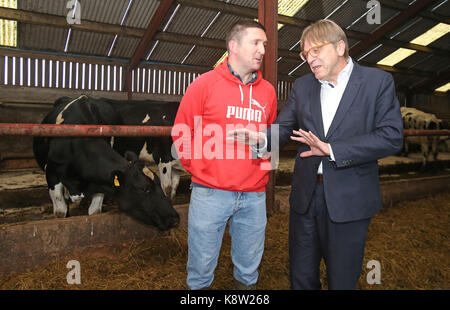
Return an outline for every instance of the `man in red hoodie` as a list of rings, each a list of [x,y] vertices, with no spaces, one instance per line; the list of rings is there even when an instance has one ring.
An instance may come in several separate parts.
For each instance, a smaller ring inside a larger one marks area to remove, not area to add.
[[[226,41],[229,56],[213,70],[199,76],[188,88],[180,104],[172,132],[175,147],[183,167],[192,174],[192,189],[188,220],[188,241],[187,286],[191,289],[204,289],[209,287],[213,280],[226,224],[229,220],[229,232],[232,239],[231,254],[234,267],[234,289],[255,289],[258,276],[258,268],[263,254],[266,222],[265,189],[268,179],[268,171],[260,167],[268,160],[255,157],[247,145],[226,140],[226,132],[238,128],[247,128],[255,130],[263,130],[275,120],[277,105],[275,89],[269,82],[263,79],[260,71],[267,41],[264,27],[258,22],[245,20],[236,22],[227,34]]]

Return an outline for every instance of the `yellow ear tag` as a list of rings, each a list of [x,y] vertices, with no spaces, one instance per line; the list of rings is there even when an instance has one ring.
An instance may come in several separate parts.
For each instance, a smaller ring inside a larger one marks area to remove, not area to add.
[[[120,185],[117,175],[116,175],[114,179],[114,185],[117,187],[121,186]]]

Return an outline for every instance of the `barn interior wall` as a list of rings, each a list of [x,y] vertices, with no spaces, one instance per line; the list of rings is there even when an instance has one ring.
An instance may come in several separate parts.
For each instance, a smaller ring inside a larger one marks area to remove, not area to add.
[[[75,98],[83,94],[97,98],[103,97],[112,99],[123,100],[127,100],[127,92],[121,92],[94,91],[46,88],[41,88],[14,86],[0,86],[0,123],[40,123],[45,116],[50,110],[54,101],[58,98],[65,96]],[[0,170],[8,169],[36,167],[33,157],[32,144],[33,138],[24,136],[0,136]],[[151,99],[165,101],[177,101],[181,100],[181,96],[175,95],[133,93],[133,100],[140,100]]]
[[[32,137],[26,136],[0,136],[0,169],[5,168],[14,168],[10,165],[20,166],[24,168],[36,166],[33,160],[32,145]],[[50,110],[50,106],[41,105],[37,106],[8,105],[0,104],[0,123],[40,123],[44,117]]]
[[[410,101],[408,102],[408,106],[413,107],[428,113],[433,113],[439,118],[448,121],[450,120],[450,95],[446,94],[439,95],[437,94],[427,94],[421,93],[423,94],[418,94],[412,95]]]

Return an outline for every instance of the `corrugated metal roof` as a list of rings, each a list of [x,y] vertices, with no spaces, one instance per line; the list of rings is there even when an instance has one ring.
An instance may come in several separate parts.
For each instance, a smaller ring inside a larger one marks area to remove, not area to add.
[[[379,61],[393,52],[398,49],[396,47],[386,46],[387,45],[382,45],[382,46],[378,48],[360,60],[362,61],[375,64]],[[363,57],[365,53],[363,53],[358,57]],[[370,52],[370,49],[369,51],[366,52]]]
[[[304,20],[313,21],[327,17],[335,21],[344,29],[350,25],[350,30],[371,34],[400,11],[381,5],[381,25],[369,25],[365,16],[361,17],[367,10],[367,0],[311,0],[294,15]],[[181,5],[175,15],[166,31],[189,36],[200,36],[204,33],[205,38],[223,40],[231,24],[243,17],[221,13],[205,34],[205,30],[215,17],[218,11],[197,8]],[[151,56],[150,61],[179,64],[186,58],[184,64],[198,66],[213,66],[226,49],[215,49],[196,46],[188,57],[185,57],[194,46],[160,41]],[[68,29],[18,23],[18,48],[24,49],[63,52],[67,37]],[[130,0],[83,0],[81,13],[83,20],[119,25]],[[72,32],[68,49],[69,53],[106,56],[115,36],[76,30]],[[134,0],[123,23],[125,27],[145,29],[149,23],[160,3],[160,0]],[[409,67],[426,72],[443,70],[449,66],[449,58],[422,52],[418,52],[398,63],[398,67]],[[22,0],[18,2],[18,9],[61,16],[65,17],[70,9],[66,9],[67,0]],[[408,42],[432,27],[439,22],[423,17],[412,17],[409,22],[386,36],[402,31],[394,40]],[[287,50],[296,45],[291,51],[298,52],[300,47],[296,44],[300,38],[303,29],[286,25],[279,32],[279,48]],[[140,40],[132,37],[118,37],[110,57],[129,59],[134,53]],[[382,46],[363,58],[362,61],[374,64],[398,48]],[[284,76],[300,64],[300,59],[282,59],[278,64],[278,72]],[[450,16],[450,1],[441,0],[427,10],[440,5],[434,13],[444,16]],[[450,35],[448,34],[429,45],[430,47],[450,51]],[[230,4],[257,9],[259,0],[229,0]],[[307,64],[293,72],[293,76],[300,76],[311,71]],[[177,5],[175,1],[158,30],[161,31]],[[406,80],[415,83],[421,80],[396,74],[400,84]],[[359,41],[349,37],[350,48]],[[413,0],[396,0],[400,3],[409,4]],[[377,43],[365,51],[360,57],[375,47]],[[152,41],[148,48],[149,51],[156,42]],[[215,0],[213,1],[228,2],[225,0]]]
[[[92,55],[102,56],[106,56],[113,41],[114,36],[90,32],[76,30],[72,31],[70,40],[68,48],[68,53],[78,53]]]
[[[185,64],[204,66],[206,67],[208,66],[212,67],[217,61],[223,55],[225,51],[225,49],[221,50],[203,47],[200,47],[196,46],[192,53],[190,55],[186,60]]]
[[[367,6],[367,1],[363,1],[359,0],[361,10],[358,15],[353,16],[354,21],[347,26],[351,26],[347,29],[357,31],[365,33],[372,33],[378,29],[382,25],[389,21],[393,17],[400,13],[396,10],[390,9],[385,6],[381,5],[380,12],[380,24],[373,23],[369,25],[368,18],[373,16],[370,14],[366,14],[368,10]],[[354,25],[353,22],[357,22]],[[367,15],[363,16],[365,14]]]
[[[241,6],[254,8],[258,8],[258,0],[231,0],[230,3],[231,4],[239,5]]]
[[[236,16],[228,14],[224,14],[222,13],[218,18],[214,24],[210,27],[208,31],[205,35],[205,38],[207,38],[225,40],[226,34],[233,23],[237,22],[237,21],[241,18]]]
[[[289,26],[285,26],[279,30],[278,35],[279,44],[279,48],[285,49],[289,49],[293,46],[296,45],[294,49],[295,51],[299,51],[299,46],[297,43],[300,39],[303,30],[296,27]]]
[[[28,49],[32,50],[51,51],[56,51],[60,52],[64,50],[68,30],[66,29],[45,26],[25,24],[19,24],[18,48],[27,50]]]
[[[341,28],[345,30],[347,26],[351,25],[354,21],[366,12],[367,10],[360,0],[351,0],[346,2],[343,6],[330,17],[330,19],[336,22]]]
[[[120,24],[120,22],[128,4],[128,1],[120,0],[98,0],[94,1],[85,1],[81,2],[82,6],[81,13],[81,19],[83,19],[105,23],[114,24]],[[66,12],[68,11],[66,8]]]
[[[283,58],[277,63],[279,73],[285,75],[289,75],[287,74],[291,73],[290,76],[294,78],[299,77],[303,75],[311,72],[308,64],[303,62],[299,57],[298,60]]]
[[[313,21],[324,18],[334,11],[337,7],[344,2],[341,0],[310,0],[306,5],[299,10],[294,16],[306,20]],[[331,19],[335,18],[333,14],[330,18]]]
[[[417,64],[423,61],[428,55],[427,53],[421,52],[417,52],[412,55],[406,58],[402,61],[395,65],[399,67],[412,68]]]
[[[286,74],[290,71],[294,69],[296,67],[302,62],[300,58],[299,57],[298,61],[296,60],[284,58],[282,58],[277,64],[277,68],[279,72],[286,72]]]
[[[126,11],[129,0],[91,0],[89,1],[80,1],[81,7],[81,19],[111,24],[120,24],[122,18]],[[131,6],[123,25],[130,27],[143,28],[147,26],[148,22],[158,6],[160,1],[150,0],[134,0]],[[66,16],[70,10],[66,7],[67,1],[57,0],[21,0],[18,4],[19,9],[36,12],[62,16]]]
[[[438,73],[448,68],[449,63],[448,58],[445,58],[441,56],[436,56],[436,55],[432,57],[423,62],[416,66],[416,69],[424,71],[429,71],[433,72]]]
[[[162,42],[160,40],[157,46],[150,57],[149,61],[166,62],[171,63],[175,63],[180,64],[184,57],[189,51],[192,46],[187,45],[168,42]],[[152,42],[151,47],[155,44]]]
[[[435,5],[427,9],[427,11],[430,11],[436,7],[438,7],[434,12],[439,14],[443,16],[450,16],[450,2],[447,0],[442,0]]]
[[[407,5],[412,2],[414,1],[412,0],[397,0],[398,2],[402,2],[403,4],[407,4]]]
[[[408,75],[404,74],[394,73],[393,76],[397,87],[408,87],[417,85],[422,82],[427,80],[427,78],[412,75]]]
[[[396,41],[397,40],[408,42],[412,40],[437,24],[439,24],[437,22],[426,19],[420,17],[411,21],[406,24],[402,28],[395,31],[391,34],[393,35],[400,31],[402,32],[396,36],[395,37]]]
[[[349,48],[353,47],[355,45],[359,42],[360,42],[360,40],[352,38],[347,38],[349,44]]]
[[[178,10],[175,17],[169,26],[166,31],[176,33],[189,35],[200,36],[211,22],[217,13],[217,12],[201,9],[183,6]]]
[[[158,1],[140,0],[134,0],[130,8],[127,16],[125,20],[123,25],[127,27],[146,28],[153,15],[158,7],[159,3]],[[124,2],[128,2],[123,0],[122,0]]]
[[[437,48],[441,49],[448,50],[450,49],[450,35],[448,34],[445,36],[444,36],[437,40],[433,42],[428,46],[430,47]]]
[[[120,35],[117,39],[113,49],[111,53],[111,57],[118,58],[131,58],[138,45],[140,40],[138,38],[124,37],[120,37]]]
[[[56,15],[65,16],[67,15],[68,10],[66,6],[67,1],[55,0],[18,0],[18,9],[36,12]]]

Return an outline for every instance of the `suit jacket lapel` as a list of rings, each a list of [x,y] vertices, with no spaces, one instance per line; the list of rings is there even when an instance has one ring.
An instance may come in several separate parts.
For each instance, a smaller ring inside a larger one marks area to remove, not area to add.
[[[359,65],[354,62],[354,66],[349,80],[345,89],[337,110],[329,129],[326,136],[326,140],[328,140],[338,126],[342,121],[346,115],[348,110],[354,101],[360,87],[361,83],[360,71]]]
[[[325,137],[324,132],[323,121],[322,116],[320,96],[321,86],[320,82],[316,80],[311,90],[311,111],[314,125],[316,130],[315,131],[311,130],[315,135],[316,135],[323,141]]]

